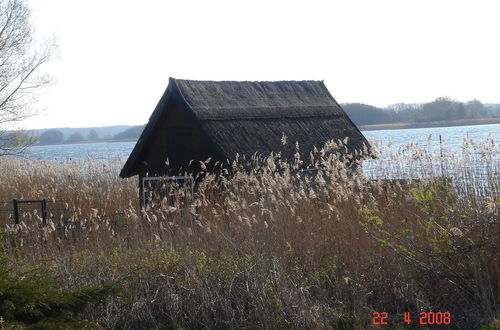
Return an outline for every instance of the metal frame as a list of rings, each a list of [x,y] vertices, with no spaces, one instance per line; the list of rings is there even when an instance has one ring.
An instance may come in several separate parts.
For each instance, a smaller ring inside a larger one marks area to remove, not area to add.
[[[14,213],[15,224],[20,224],[18,204],[29,203],[40,203],[42,214],[42,221],[45,226],[47,223],[47,203],[46,199],[38,200],[19,200],[13,199],[13,203]]]

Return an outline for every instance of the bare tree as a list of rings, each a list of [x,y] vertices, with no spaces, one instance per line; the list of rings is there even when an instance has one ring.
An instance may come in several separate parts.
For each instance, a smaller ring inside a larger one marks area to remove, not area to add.
[[[0,0],[0,155],[19,153],[32,140],[28,138],[19,138],[19,133],[14,140],[11,134],[6,133],[5,129],[37,113],[30,107],[41,88],[50,83],[50,77],[39,73],[40,67],[52,58],[55,50],[55,46],[46,42],[43,46],[34,39],[34,31],[31,21],[31,12],[24,0]]]

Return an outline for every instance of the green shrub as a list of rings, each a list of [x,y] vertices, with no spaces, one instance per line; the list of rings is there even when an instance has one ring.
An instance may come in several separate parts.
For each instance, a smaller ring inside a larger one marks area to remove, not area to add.
[[[46,266],[42,266],[21,272],[13,267],[6,257],[4,248],[0,245],[0,315],[4,323],[2,327],[15,329],[19,328],[40,329],[100,328],[98,324],[85,320],[82,315],[88,305],[104,303],[108,297],[116,292],[116,286],[112,284],[105,284],[101,286],[88,285],[75,290],[70,290],[63,288],[50,269]],[[0,242],[4,238],[0,235]]]

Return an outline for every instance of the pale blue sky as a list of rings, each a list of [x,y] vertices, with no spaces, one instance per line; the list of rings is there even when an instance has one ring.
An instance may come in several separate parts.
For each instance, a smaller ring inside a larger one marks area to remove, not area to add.
[[[484,102],[500,103],[500,1],[397,0],[335,1],[205,1],[47,0],[28,0],[39,37],[55,37],[59,46],[60,57],[45,68],[57,81],[41,98],[38,107],[44,110],[42,114],[23,123],[24,128],[102,126],[117,124],[141,124],[146,122],[167,85],[169,77],[210,80],[297,80],[308,79],[323,80],[338,102],[360,102],[381,106],[399,102],[426,102],[441,96],[448,96],[464,101],[476,98]]]

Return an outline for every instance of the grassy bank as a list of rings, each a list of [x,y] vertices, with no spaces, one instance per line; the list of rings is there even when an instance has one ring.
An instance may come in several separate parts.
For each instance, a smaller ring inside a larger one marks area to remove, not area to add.
[[[359,129],[364,131],[375,130],[406,129],[413,128],[445,127],[454,126],[483,125],[494,124],[500,124],[500,118],[478,118],[476,119],[466,119],[458,120],[442,121],[420,122],[409,123],[405,122],[399,123],[377,124],[369,125],[363,125],[359,126]]]
[[[391,326],[403,325],[403,312],[411,312],[414,325],[420,312],[450,312],[452,328],[494,328],[499,317],[499,290],[500,201],[497,197],[499,162],[490,156],[499,150],[491,141],[483,145],[469,147],[482,152],[481,159],[488,165],[490,176],[478,177],[464,168],[462,179],[453,184],[441,178],[407,181],[368,180],[361,172],[348,169],[336,156],[323,152],[338,148],[332,144],[311,155],[321,170],[315,177],[296,174],[301,160],[291,167],[274,157],[258,164],[250,175],[236,168],[234,177],[220,178],[207,176],[200,185],[196,199],[184,205],[182,188],[177,194],[174,207],[138,209],[136,180],[120,180],[116,177],[121,163],[74,162],[61,164],[0,158],[0,200],[28,198],[53,198],[56,206],[47,226],[42,226],[39,216],[26,211],[22,225],[8,225],[1,235],[4,242],[4,271],[0,273],[0,313],[7,325],[56,324],[60,320],[94,328],[135,329],[140,328],[324,328],[353,329],[371,327],[373,312],[388,312]],[[46,314],[43,298],[19,299],[9,306],[9,293],[18,298],[24,282],[12,288],[7,284],[20,277],[29,282],[57,284],[53,300],[74,301],[67,297],[80,297],[81,304],[67,304],[60,314]],[[424,166],[437,161],[423,150],[411,149],[407,160],[402,152],[396,162]],[[474,193],[479,181],[493,196],[481,197]],[[35,311],[31,318],[20,320],[18,311]],[[463,156],[448,160],[460,168]]]

